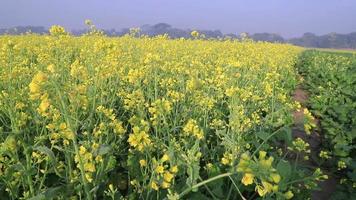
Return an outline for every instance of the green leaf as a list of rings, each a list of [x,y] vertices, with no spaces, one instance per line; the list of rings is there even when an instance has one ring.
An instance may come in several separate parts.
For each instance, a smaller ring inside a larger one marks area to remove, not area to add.
[[[47,155],[50,159],[52,161],[55,163],[56,163],[56,158],[52,150],[48,148],[45,146],[37,146],[39,147],[35,147],[34,150],[36,150],[42,153]]]
[[[207,196],[199,192],[194,192],[196,193],[192,193],[190,194],[188,199],[209,199]]]
[[[98,150],[98,155],[104,155],[110,152],[112,148],[110,147],[112,146],[106,145],[101,145]]]
[[[224,196],[224,192],[223,188],[224,184],[224,179],[219,179],[212,182],[207,184],[207,185],[212,191],[212,192],[220,198],[223,198]],[[221,174],[221,171],[218,165],[213,165],[208,171],[208,177],[210,178],[218,175]]]
[[[277,164],[277,168],[276,168],[278,172],[282,178],[282,180],[287,181],[291,178],[292,170],[292,168],[289,162],[284,160],[279,160],[281,161]]]
[[[27,200],[46,200],[55,199],[53,198],[58,197],[59,193],[63,192],[65,188],[63,187],[65,186],[61,186],[57,187],[53,187],[49,188],[45,191],[44,192],[33,197]]]
[[[27,200],[46,200],[46,196],[44,194],[40,194],[38,195],[37,195]]]
[[[275,136],[276,138],[284,141],[288,144],[292,142],[293,138],[292,137],[292,131],[290,127],[285,127],[281,129]]]
[[[195,156],[198,151],[199,153],[200,148],[199,147],[199,141],[197,140],[194,145],[189,151],[188,149],[187,171],[188,177],[186,181],[187,185],[190,187],[194,186],[196,184],[199,177],[200,165],[199,160],[197,160]],[[198,192],[198,188],[196,188],[191,190],[194,192]]]
[[[262,131],[258,132],[257,131],[257,135],[260,139],[265,140],[269,137],[269,133]]]

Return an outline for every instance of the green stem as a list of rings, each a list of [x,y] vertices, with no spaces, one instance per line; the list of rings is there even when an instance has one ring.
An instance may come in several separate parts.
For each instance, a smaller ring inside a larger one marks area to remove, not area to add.
[[[281,127],[275,131],[271,134],[264,140],[263,141],[256,149],[253,153],[252,155],[255,155],[263,145],[265,143],[272,137],[282,129],[283,128],[288,127],[292,124],[288,124],[286,125],[282,127]]]
[[[41,190],[44,184],[44,182],[46,179],[48,167],[48,161],[46,161],[46,165],[43,176],[40,182],[40,186],[38,188]]]
[[[82,181],[84,186],[84,190],[86,195],[86,199],[90,200],[92,199],[91,194],[89,190],[88,184],[86,180],[85,174],[83,161],[81,155],[80,157],[79,154],[79,147],[78,147],[76,135],[74,135],[74,139],[72,141],[75,152],[75,154],[79,156],[79,159],[79,167]],[[60,94],[60,90],[57,85],[55,85],[57,94],[60,98],[60,103],[62,107],[63,112],[65,115],[65,120],[67,124],[72,132],[73,128],[69,126],[71,125],[71,124],[68,118],[69,115],[68,115],[64,101],[62,97],[63,97],[61,93]]]
[[[299,158],[299,153],[297,153],[296,158],[294,165],[294,171],[296,171]]]
[[[27,181],[29,186],[30,192],[31,197],[33,194],[34,196],[34,190],[33,186],[32,182],[33,183],[30,173],[27,173]],[[26,165],[27,163],[26,168],[28,169],[25,169],[29,172],[31,168],[31,155],[30,157],[27,147],[25,151],[26,153],[26,163],[27,161]]]
[[[86,180],[85,174],[83,161],[82,160],[80,155],[79,158],[79,167],[81,175],[82,181],[84,186],[84,190],[86,195],[86,199],[91,200],[92,198],[89,190],[87,181]],[[73,141],[73,145],[77,156],[78,154],[79,156],[79,151],[78,146],[75,138]]]
[[[232,185],[229,187],[229,191],[226,199],[229,200],[231,195],[232,189],[233,188]]]
[[[204,186],[209,193],[212,197],[214,200],[218,200],[217,199],[213,193],[207,185],[204,185]],[[199,176],[199,180],[204,181],[200,178]]]
[[[301,179],[291,181],[286,183],[286,185],[288,185],[299,182],[304,182],[306,180],[310,179],[314,179],[314,177],[313,176],[309,176]]]
[[[196,184],[189,188],[188,188],[181,193],[179,194],[179,198],[181,198],[187,194],[194,189],[200,188],[199,187],[204,185],[215,180],[226,177],[233,175],[234,173],[229,172],[227,173],[221,174],[206,180]]]
[[[239,194],[242,199],[242,200],[246,200],[247,199],[243,196],[235,182],[232,178],[233,177],[229,176],[230,179],[237,190]]]

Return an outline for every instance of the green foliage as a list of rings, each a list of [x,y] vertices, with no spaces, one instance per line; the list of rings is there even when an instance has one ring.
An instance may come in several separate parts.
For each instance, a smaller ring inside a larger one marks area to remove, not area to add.
[[[355,141],[356,137],[356,54],[346,53],[325,52],[315,51],[305,51],[301,57],[299,67],[299,71],[305,78],[305,86],[310,93],[309,103],[312,113],[320,120],[321,132],[321,136],[323,137],[322,148],[331,152],[331,160],[334,164],[334,169],[339,175],[344,186],[344,190],[351,185],[349,192],[356,189],[356,170],[355,166],[356,152],[356,145]]]

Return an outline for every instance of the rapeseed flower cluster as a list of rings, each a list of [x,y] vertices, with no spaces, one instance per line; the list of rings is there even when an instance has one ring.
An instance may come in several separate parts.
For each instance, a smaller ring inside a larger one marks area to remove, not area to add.
[[[203,130],[201,130],[197,124],[197,121],[192,119],[190,119],[186,124],[183,129],[184,135],[189,136],[191,135],[192,136],[199,140],[203,139],[204,138],[204,134]]]
[[[138,119],[134,117],[130,120],[133,126],[132,131],[129,135],[128,141],[131,147],[141,152],[152,144],[150,137],[148,134],[149,129],[149,125],[148,122],[144,121],[145,120],[137,121]]]
[[[95,162],[93,158],[93,154],[86,149],[86,147],[82,146],[80,146],[79,149],[79,154],[75,156],[75,161],[77,164],[77,168],[79,169],[83,168],[83,169],[85,173],[84,175],[86,179],[88,182],[92,182],[93,180],[93,173],[96,171]]]
[[[305,132],[309,135],[311,134],[311,130],[314,128],[316,128],[315,119],[312,115],[310,111],[306,108],[305,107],[303,111],[304,117],[304,128]]]
[[[159,188],[166,189],[170,188],[175,176],[178,172],[178,168],[176,165],[169,167],[168,162],[169,164],[170,159],[169,155],[166,154],[165,153],[159,161],[154,161],[153,163],[155,175],[155,179],[151,181],[150,186],[153,190],[159,190]]]
[[[52,26],[49,30],[49,33],[53,36],[55,36],[68,35],[68,34],[65,29],[64,27],[57,25]]]
[[[242,184],[246,186],[253,184],[256,184],[255,189],[260,196],[264,196],[269,193],[276,192],[279,190],[278,184],[281,179],[281,177],[276,170],[272,165],[274,158],[272,157],[267,157],[267,152],[260,150],[258,160],[252,159],[250,155],[246,153],[242,154],[239,162],[237,166],[237,172],[243,172],[243,177],[241,180]]]

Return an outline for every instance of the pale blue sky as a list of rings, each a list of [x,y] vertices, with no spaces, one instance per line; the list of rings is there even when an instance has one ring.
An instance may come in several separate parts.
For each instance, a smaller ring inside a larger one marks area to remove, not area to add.
[[[146,24],[153,24],[161,22],[165,22],[179,28],[202,29],[219,29],[225,33],[254,32],[267,32],[278,33],[286,37],[299,36],[306,32],[313,32],[317,34],[323,34],[331,32],[347,33],[356,31],[356,0],[174,0],[52,0],[0,0],[0,28],[22,25],[35,25],[48,27],[54,24],[59,24],[71,29],[84,28],[84,19],[91,19],[99,28],[112,28],[119,29],[127,27],[136,27]]]

